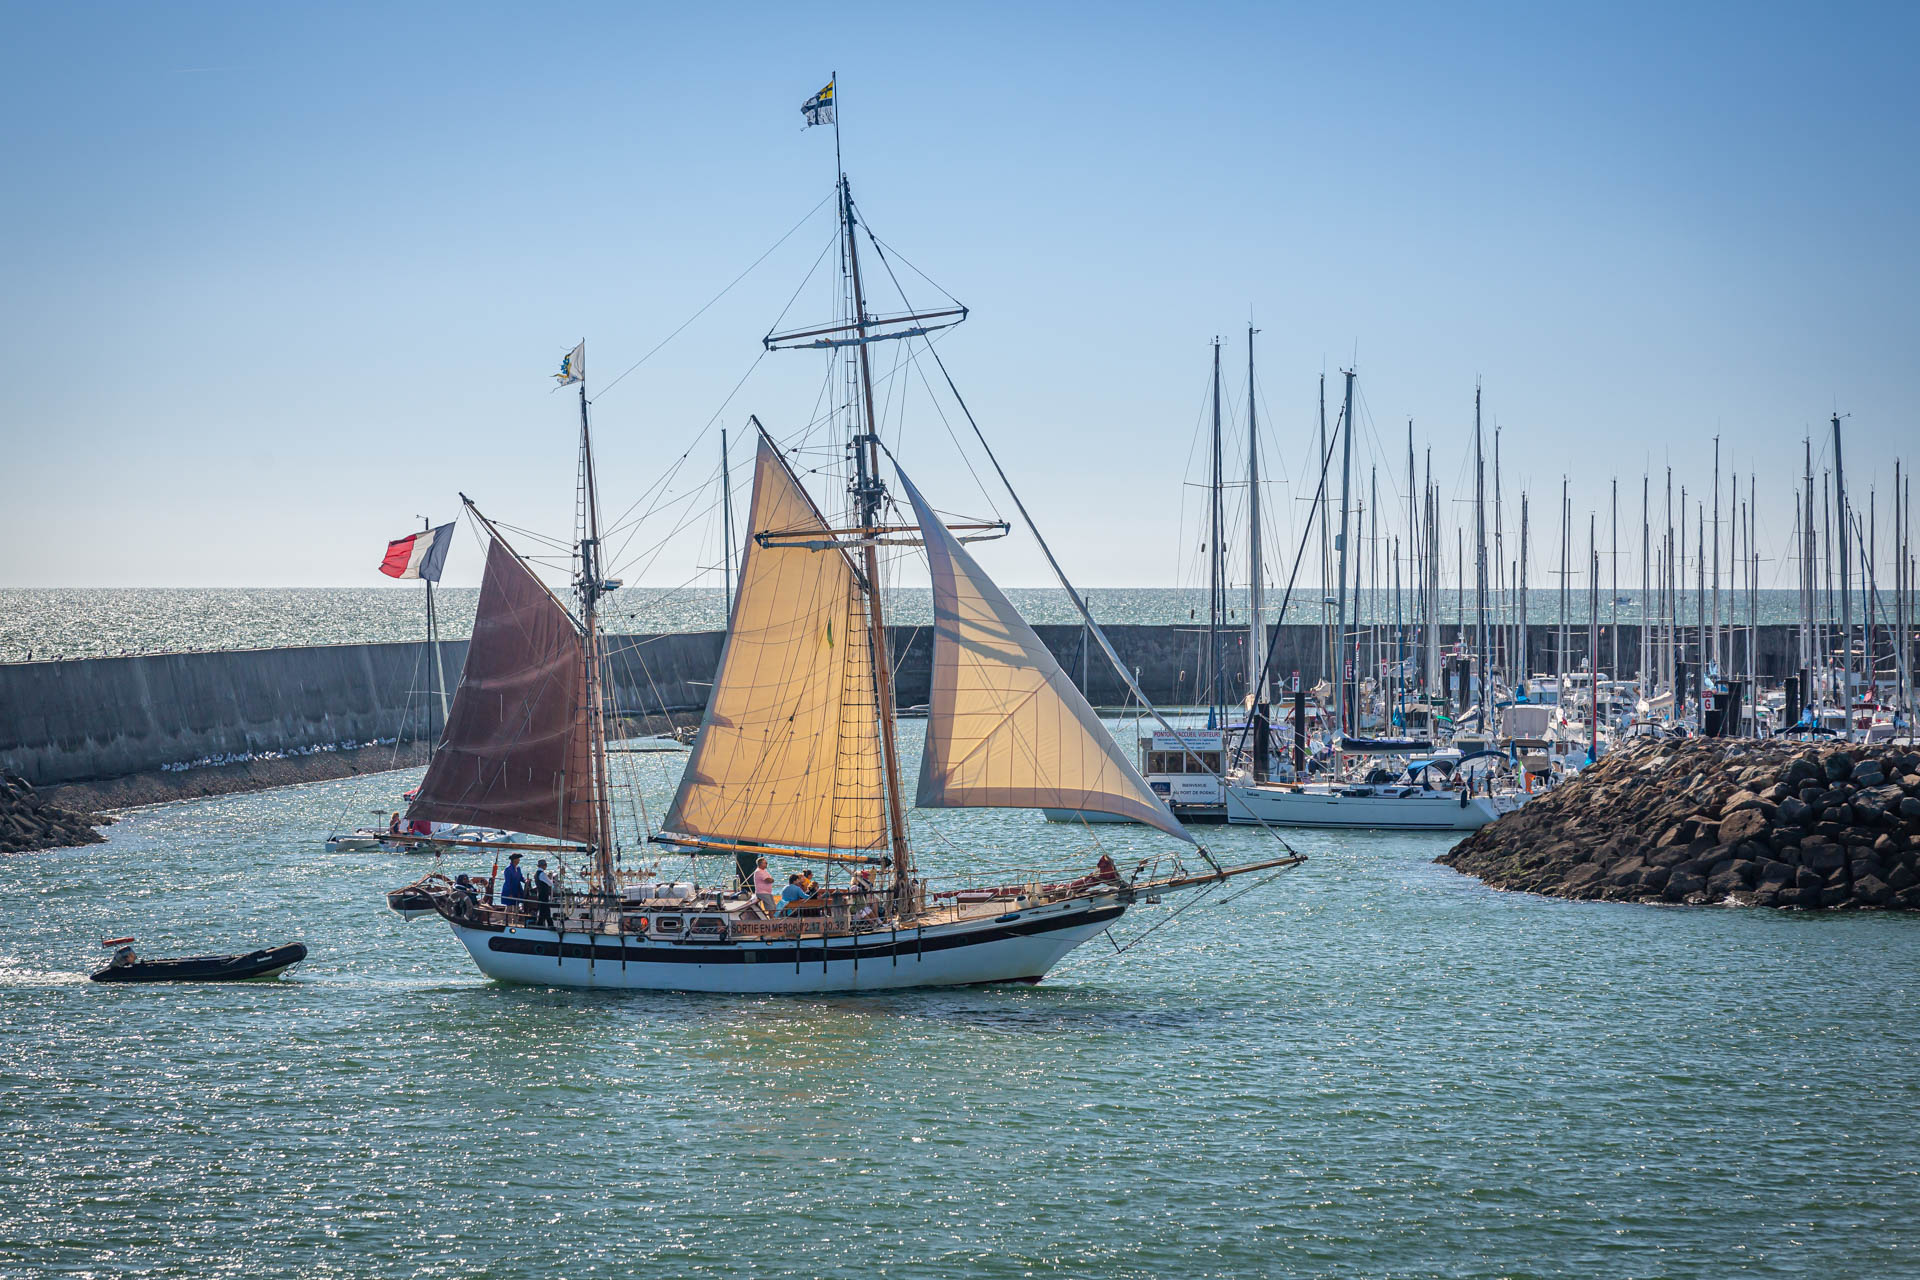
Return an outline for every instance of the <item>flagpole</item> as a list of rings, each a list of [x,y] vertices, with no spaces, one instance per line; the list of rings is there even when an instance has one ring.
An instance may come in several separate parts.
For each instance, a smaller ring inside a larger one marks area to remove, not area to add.
[[[836,184],[844,172],[842,167],[840,127],[838,121],[838,101],[837,70],[830,74],[830,87],[832,92],[836,146]]]
[[[429,684],[426,702],[427,736],[430,752],[436,740],[433,717],[433,701],[439,690],[435,677],[438,655],[435,640],[435,618],[433,596],[433,581],[425,578],[425,594],[426,632],[429,661],[426,674]],[[424,533],[432,529],[431,518],[422,516]],[[442,724],[445,709],[443,704],[442,711]]]

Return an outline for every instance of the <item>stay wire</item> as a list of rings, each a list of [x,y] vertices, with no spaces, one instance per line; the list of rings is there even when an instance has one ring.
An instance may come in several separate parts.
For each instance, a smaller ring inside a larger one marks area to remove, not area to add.
[[[817,214],[832,196],[824,197],[784,234],[718,293],[624,371],[601,388],[595,399],[601,397],[644,364],[723,298]]]

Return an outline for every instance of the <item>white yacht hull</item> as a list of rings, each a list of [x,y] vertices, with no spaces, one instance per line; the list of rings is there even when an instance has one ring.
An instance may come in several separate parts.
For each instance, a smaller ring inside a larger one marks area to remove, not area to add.
[[[1130,824],[1136,821],[1128,816],[1070,809],[1045,808],[1040,811],[1048,822],[1078,825],[1082,823],[1097,824]]]
[[[1073,901],[951,923],[823,939],[700,941],[658,941],[629,935],[562,933],[542,927],[479,928],[448,921],[480,970],[490,978],[514,984],[612,989],[693,991],[750,994],[813,993],[1038,981],[1072,949],[1107,928],[1127,909],[1113,897]]]
[[[1519,807],[1519,798],[1481,795],[1464,797],[1458,792],[1427,791],[1396,787],[1365,795],[1345,794],[1338,788],[1297,790],[1292,788],[1230,785],[1227,789],[1228,821],[1233,824],[1259,824],[1281,827],[1350,828],[1393,830],[1472,831]]]

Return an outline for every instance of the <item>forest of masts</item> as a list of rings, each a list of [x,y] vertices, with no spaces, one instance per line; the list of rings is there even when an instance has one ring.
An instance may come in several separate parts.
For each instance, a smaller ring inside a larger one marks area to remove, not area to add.
[[[1720,436],[1713,437],[1713,477],[1703,486],[1677,482],[1673,468],[1641,476],[1638,495],[1611,479],[1608,509],[1575,514],[1566,477],[1561,480],[1549,563],[1536,559],[1541,533],[1532,494],[1522,488],[1513,513],[1504,498],[1499,429],[1484,430],[1476,387],[1469,498],[1449,505],[1433,477],[1431,447],[1418,451],[1409,420],[1402,474],[1406,499],[1380,502],[1382,461],[1369,460],[1363,489],[1353,453],[1354,373],[1350,370],[1330,428],[1323,374],[1318,432],[1296,490],[1312,503],[1309,527],[1265,559],[1254,544],[1245,564],[1256,582],[1249,602],[1258,616],[1265,600],[1295,619],[1319,588],[1320,674],[1340,673],[1335,723],[1353,726],[1360,680],[1376,681],[1390,703],[1468,687],[1484,714],[1523,681],[1585,682],[1633,672],[1639,695],[1661,719],[1695,719],[1702,668],[1709,683],[1784,678],[1778,654],[1766,670],[1758,646],[1762,591],[1798,590],[1797,608],[1789,619],[1772,609],[1768,622],[1797,628],[1793,670],[1804,678],[1801,706],[1838,705],[1848,689],[1855,705],[1875,703],[1912,715],[1916,578],[1910,469],[1896,460],[1887,504],[1869,483],[1864,501],[1845,473],[1841,417],[1833,416],[1829,441],[1804,440],[1804,468],[1792,479],[1793,529],[1785,552],[1766,548],[1760,533],[1758,475],[1722,469]],[[1210,590],[1206,701],[1223,707],[1241,696],[1224,641],[1234,624],[1228,602],[1227,546],[1237,521],[1224,508],[1228,479],[1244,465],[1250,495],[1261,489],[1250,328],[1245,454],[1224,435],[1216,342],[1207,527],[1202,544]],[[1254,697],[1292,672],[1246,672]],[[1467,685],[1442,677],[1448,663],[1477,673]],[[1253,528],[1261,526],[1257,495],[1250,505]],[[1622,653],[1623,605],[1630,636]],[[1526,656],[1548,654],[1536,670]],[[1257,667],[1264,642],[1249,651]]]

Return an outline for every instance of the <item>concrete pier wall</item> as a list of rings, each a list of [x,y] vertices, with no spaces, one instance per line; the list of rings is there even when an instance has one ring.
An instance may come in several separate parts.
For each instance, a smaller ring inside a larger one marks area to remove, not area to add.
[[[181,763],[267,752],[295,752],[396,737],[417,740],[430,735],[424,643],[319,646],[0,665],[0,767],[43,785],[123,777]],[[724,642],[719,632],[612,637],[610,675],[612,702],[623,713],[667,715],[681,724],[693,720],[704,706]],[[1204,701],[1207,642],[1205,628],[1115,625],[1106,631],[1117,652],[1155,702],[1172,705]],[[1098,705],[1119,705],[1127,699],[1123,684],[1077,626],[1042,626],[1036,629],[1070,675],[1085,673],[1088,696]],[[902,627],[893,636],[898,703],[911,708],[929,697],[931,634],[927,627]],[[1323,676],[1317,627],[1274,627],[1275,669],[1284,679],[1297,670],[1309,684]],[[1785,676],[1795,658],[1795,628],[1761,627],[1757,666],[1764,677]],[[1242,688],[1246,637],[1237,629],[1220,637],[1229,688]],[[1531,670],[1552,671],[1557,628],[1530,630]],[[1637,628],[1621,627],[1619,675],[1632,676],[1640,648]],[[457,682],[466,642],[443,642],[441,660],[449,684]],[[1586,629],[1572,629],[1570,649],[1584,660]],[[1613,637],[1603,630],[1600,646],[1603,670],[1609,665]],[[1391,634],[1383,638],[1383,659],[1392,659]]]

